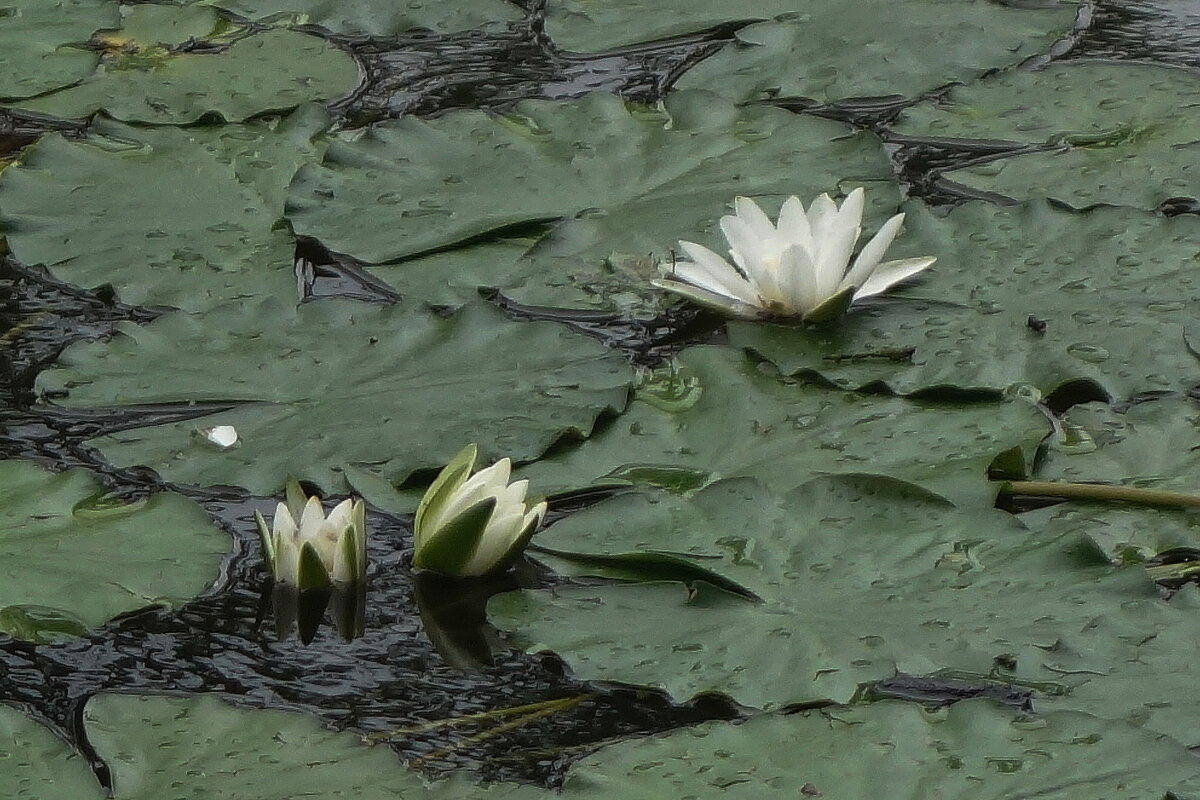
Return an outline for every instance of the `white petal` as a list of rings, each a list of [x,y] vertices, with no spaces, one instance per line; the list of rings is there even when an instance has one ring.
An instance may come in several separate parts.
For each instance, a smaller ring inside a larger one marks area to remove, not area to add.
[[[353,502],[350,498],[338,503],[329,514],[327,520],[329,524],[336,528],[339,532],[350,525],[352,521]]]
[[[297,526],[285,503],[278,503],[275,512],[272,523],[272,530],[275,535],[282,535],[292,539],[296,534]]]
[[[233,426],[224,425],[201,429],[200,434],[210,443],[216,447],[222,449],[229,449],[238,444],[238,434],[236,430]]]
[[[302,544],[306,541],[313,540],[317,538],[325,521],[325,515],[321,502],[315,495],[307,500],[302,514],[297,535],[297,543]]]
[[[793,245],[785,250],[781,259],[780,272],[786,283],[781,287],[784,293],[787,312],[793,315],[802,316],[812,310],[825,298],[819,294],[814,267],[806,249],[797,245]]]
[[[522,521],[521,531],[525,531],[536,519],[536,524],[540,526],[543,520],[548,507],[547,502],[543,501],[538,504],[526,514]]]
[[[299,546],[295,538],[291,536],[277,535],[275,539],[275,550],[276,554],[275,567],[275,581],[293,585],[297,584],[299,565]]]
[[[855,300],[880,294],[899,282],[924,270],[936,261],[936,257],[923,257],[886,262],[878,266],[871,276],[867,279],[854,295]]]
[[[683,297],[699,305],[729,316],[744,319],[756,319],[760,317],[760,308],[757,303],[749,303],[722,293],[716,293],[687,283],[665,279],[657,279],[650,282],[655,286]]]
[[[838,287],[839,291],[852,286],[862,286],[880,263],[886,251],[899,232],[906,214],[901,213],[892,217],[884,224],[864,247],[856,259],[853,266],[845,275]]]
[[[509,507],[503,515],[497,513],[490,521],[475,551],[460,572],[464,575],[484,575],[500,566],[500,562],[507,553],[520,533],[524,507],[519,508]]]
[[[751,233],[761,240],[768,240],[776,235],[776,228],[769,218],[751,198],[737,196],[734,201],[736,214],[748,227]]]
[[[773,244],[774,232],[771,241],[765,241],[758,237],[740,217],[726,215],[721,218],[720,226],[730,248],[730,253],[736,263],[749,273],[753,269],[752,265],[770,256]]]
[[[864,191],[858,187],[846,198],[836,216],[828,224],[822,239],[818,243],[818,253],[815,259],[818,290],[824,300],[835,294],[845,275],[856,243],[861,232],[860,226],[864,202]]]
[[[680,241],[681,246],[692,260],[691,262],[676,262],[673,273],[668,275],[668,279],[681,280],[719,294],[723,294],[747,302],[756,302],[757,294],[756,287],[748,281],[720,256],[704,247],[690,242]]]
[[[819,252],[823,242],[827,237],[831,225],[835,224],[838,214],[838,207],[828,194],[821,194],[810,204],[807,214],[813,245],[810,252],[814,260],[819,256]]]
[[[741,218],[727,216],[722,219],[722,228],[731,245],[731,252],[740,251],[743,257],[739,260],[747,276],[749,284],[765,302],[782,301],[779,288],[779,259],[781,248],[773,229],[769,240],[761,240]]]
[[[780,238],[785,244],[794,244],[805,248],[811,255],[812,247],[812,235],[808,218],[799,197],[791,196],[782,205],[778,219],[777,231]]]

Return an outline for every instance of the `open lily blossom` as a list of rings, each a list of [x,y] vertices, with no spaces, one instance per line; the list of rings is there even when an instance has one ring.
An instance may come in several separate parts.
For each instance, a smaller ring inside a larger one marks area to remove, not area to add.
[[[877,295],[930,266],[936,259],[931,256],[882,262],[885,252],[899,232],[904,219],[903,213],[891,217],[851,262],[860,233],[864,202],[863,188],[855,188],[840,206],[826,193],[816,198],[807,210],[795,195],[785,201],[774,224],[751,198],[735,197],[735,214],[722,217],[721,224],[733,263],[698,243],[679,241],[690,261],[676,261],[655,285],[725,314],[740,318],[795,318],[808,322],[823,322],[840,316],[853,301]]]
[[[300,591],[327,587],[332,582],[347,584],[362,581],[366,572],[365,513],[363,501],[347,499],[340,503],[326,516],[319,498],[306,496],[296,481],[288,481],[285,502],[278,504],[270,529],[260,512],[255,511],[255,515],[266,564],[278,583],[292,586]]]
[[[526,502],[527,480],[510,483],[511,461],[505,458],[471,476],[477,453],[477,447],[472,443],[458,453],[436,478],[421,500],[414,519],[414,567],[452,576],[480,576],[500,571],[508,567],[526,546],[545,515],[547,504],[543,501],[528,509]]]

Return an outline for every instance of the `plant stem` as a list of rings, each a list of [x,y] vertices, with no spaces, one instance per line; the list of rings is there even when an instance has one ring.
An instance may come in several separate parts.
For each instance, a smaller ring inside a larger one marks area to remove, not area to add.
[[[1200,508],[1200,496],[1190,494],[1117,485],[1039,481],[1009,481],[1002,485],[1001,492],[1012,495],[1039,497],[1053,497],[1066,499],[1105,502],[1122,502],[1162,508]]]

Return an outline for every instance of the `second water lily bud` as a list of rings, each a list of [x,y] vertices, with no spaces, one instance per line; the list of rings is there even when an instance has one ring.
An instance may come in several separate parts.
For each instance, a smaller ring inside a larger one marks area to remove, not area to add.
[[[347,499],[340,503],[326,516],[319,498],[305,496],[297,482],[289,481],[286,492],[286,503],[278,504],[270,529],[260,512],[255,511],[255,515],[267,567],[278,583],[303,591],[328,587],[331,582],[346,584],[362,581],[366,573],[365,513],[363,501]]]
[[[511,463],[507,457],[471,476],[477,453],[477,447],[472,443],[462,450],[440,473],[425,494],[417,510],[414,522],[414,567],[453,576],[480,576],[506,569],[526,546],[545,515],[547,504],[543,501],[528,509],[526,504],[527,480],[510,483]]]

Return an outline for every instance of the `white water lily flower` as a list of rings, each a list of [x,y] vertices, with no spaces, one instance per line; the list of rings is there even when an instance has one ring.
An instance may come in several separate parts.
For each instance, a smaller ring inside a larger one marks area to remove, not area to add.
[[[439,474],[421,500],[414,519],[414,567],[453,576],[480,576],[503,570],[520,554],[540,524],[548,508],[544,501],[527,509],[525,499],[529,481],[522,480],[509,484],[512,463],[506,458],[471,475],[477,453],[477,447],[473,443],[462,450]]]
[[[318,497],[306,497],[296,481],[289,481],[286,492],[286,503],[277,504],[272,527],[268,527],[261,513],[254,512],[267,567],[279,583],[292,586],[301,591],[326,587],[332,582],[346,584],[361,581],[366,573],[365,514],[363,501],[347,499],[338,504],[327,517]]]
[[[809,322],[820,322],[839,317],[853,301],[876,295],[933,264],[934,256],[882,262],[883,255],[899,231],[905,214],[897,214],[888,220],[850,263],[860,233],[864,202],[863,188],[855,188],[840,206],[825,193],[815,199],[806,211],[796,195],[785,200],[775,225],[751,198],[735,197],[735,215],[722,216],[721,225],[734,264],[699,244],[680,240],[680,245],[691,261],[678,261],[654,284],[699,304],[738,318],[797,318]]]

